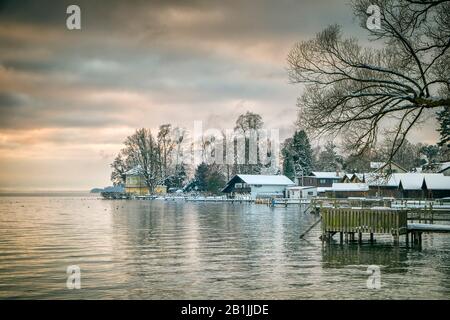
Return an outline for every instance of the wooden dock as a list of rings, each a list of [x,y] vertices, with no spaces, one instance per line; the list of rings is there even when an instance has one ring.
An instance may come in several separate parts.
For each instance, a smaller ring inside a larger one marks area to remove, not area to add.
[[[417,243],[421,244],[422,242],[422,234],[425,233],[450,233],[450,225],[438,225],[434,224],[416,223],[408,223],[408,231],[411,235],[411,240],[413,243]],[[407,233],[406,237],[407,243],[408,241],[408,235]]]
[[[408,232],[407,225],[407,212],[402,210],[389,209],[389,208],[377,210],[371,209],[356,209],[334,208],[323,208],[320,212],[322,220],[322,240],[330,240],[336,233],[340,233],[340,241],[343,242],[345,237],[346,242],[355,240],[355,235],[358,234],[358,241],[362,242],[363,233],[370,234],[370,240],[374,241],[374,234],[391,234],[394,238],[395,243],[399,241],[399,236]]]
[[[401,235],[405,235],[406,243],[409,243],[411,235],[411,243],[422,243],[422,233],[450,233],[450,225],[441,225],[421,223],[408,223],[408,210],[385,208],[368,209],[336,208],[322,208],[320,212],[322,223],[322,235],[321,237],[323,241],[330,241],[334,235],[339,233],[341,243],[345,242],[356,241],[355,236],[358,235],[358,242],[361,243],[363,238],[363,234],[368,234],[372,243],[374,240],[374,235],[379,234],[388,234],[392,235],[395,243],[399,243],[399,239]]]

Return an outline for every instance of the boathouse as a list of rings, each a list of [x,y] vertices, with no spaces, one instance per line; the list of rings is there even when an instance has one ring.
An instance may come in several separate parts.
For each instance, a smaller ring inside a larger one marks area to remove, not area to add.
[[[313,186],[293,186],[291,187],[287,187],[286,190],[286,197],[290,199],[309,199],[317,196],[317,188]]]
[[[422,188],[424,193],[427,198],[433,198],[433,199],[450,197],[450,176],[438,175],[426,175],[423,181]]]
[[[283,175],[249,175],[239,174],[232,177],[222,190],[222,192],[229,194],[232,198],[236,195],[249,195],[252,199],[261,198],[279,197],[281,198],[285,197],[285,191],[287,187],[296,185],[296,184],[287,177]]]
[[[125,173],[126,178],[125,181],[125,191],[127,194],[142,195],[147,195],[150,193],[144,177],[140,166],[136,166]],[[154,194],[167,194],[167,187],[163,185],[157,185],[154,190]]]
[[[326,191],[326,197],[337,198],[360,197],[368,197],[369,187],[366,183],[333,183],[332,188]]]
[[[407,170],[398,164],[392,161],[388,161],[390,162],[370,162],[370,168],[375,170],[374,171],[374,172],[387,174],[400,173],[407,173]]]
[[[310,173],[310,175],[303,177],[303,179],[299,182],[303,181],[303,185],[307,186],[322,187],[331,187],[333,183],[337,183],[341,181],[341,180],[344,176],[344,174],[339,172],[321,172],[315,171]]]

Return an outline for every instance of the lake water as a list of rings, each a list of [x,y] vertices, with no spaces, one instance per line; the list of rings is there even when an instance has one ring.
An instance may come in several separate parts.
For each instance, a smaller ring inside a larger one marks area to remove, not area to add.
[[[314,299],[407,299],[411,298],[450,299],[450,235],[424,235],[422,249],[411,249],[402,244],[398,247],[393,246],[391,237],[377,237],[377,243],[357,245],[322,244],[319,239],[320,227],[316,227],[302,241],[299,237],[318,217],[302,212],[297,206],[273,208],[264,205],[130,200],[116,201],[102,200],[93,195],[49,196],[0,196],[0,299],[53,299]],[[81,270],[81,290],[66,289],[66,270],[68,265],[78,265]],[[368,265],[379,265],[381,272],[381,289],[367,289]]]

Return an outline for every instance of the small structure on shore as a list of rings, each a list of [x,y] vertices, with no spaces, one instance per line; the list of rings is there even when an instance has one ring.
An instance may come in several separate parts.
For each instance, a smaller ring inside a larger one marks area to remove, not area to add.
[[[372,172],[359,174],[347,175],[342,179],[342,183],[334,184],[334,186],[357,185],[357,182],[367,184],[369,189],[366,196],[403,198],[441,198],[450,196],[450,177],[445,176],[441,173],[423,173],[415,172],[386,174],[379,172]],[[328,196],[333,195],[333,186],[324,190]],[[348,195],[352,197],[357,195]]]
[[[370,162],[370,168],[375,170],[374,171],[374,172],[387,174],[400,173],[407,173],[407,170],[398,164],[393,161],[388,161],[390,162]]]
[[[369,192],[369,186],[364,183],[333,183],[332,188],[326,191],[326,196],[333,198],[338,198],[359,197],[367,197]]]
[[[148,195],[150,192],[149,188],[147,185],[141,169],[139,165],[130,170],[125,173],[126,178],[125,183],[125,193],[135,195],[141,196]],[[167,187],[162,185],[157,185],[154,190],[154,194],[163,195],[167,193]]]
[[[302,178],[303,179],[298,182],[302,182],[304,186],[325,187],[332,187],[332,184],[340,182],[343,177],[344,177],[344,173],[338,172],[323,172],[313,171],[309,175]]]
[[[426,197],[431,198],[443,198],[450,197],[450,176],[426,175],[423,180],[422,189]]]
[[[232,177],[222,190],[222,192],[229,194],[233,197],[237,195],[248,195],[252,199],[259,197],[273,198],[278,197],[283,198],[285,195],[285,189],[296,184],[287,177],[283,175],[251,175],[239,174]]]
[[[309,199],[317,196],[317,188],[313,186],[293,186],[291,187],[287,187],[286,190],[286,197],[290,199]]]

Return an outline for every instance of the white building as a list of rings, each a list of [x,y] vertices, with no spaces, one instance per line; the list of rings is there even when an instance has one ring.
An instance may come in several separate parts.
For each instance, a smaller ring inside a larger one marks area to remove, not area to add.
[[[264,197],[264,198],[277,197],[284,197],[286,188],[295,185],[290,179],[283,175],[250,175],[238,174],[233,177],[221,191],[233,195],[247,195],[254,199]]]
[[[317,195],[317,187],[311,186],[294,186],[290,187],[286,187],[286,197],[292,199],[307,199],[318,196]]]

